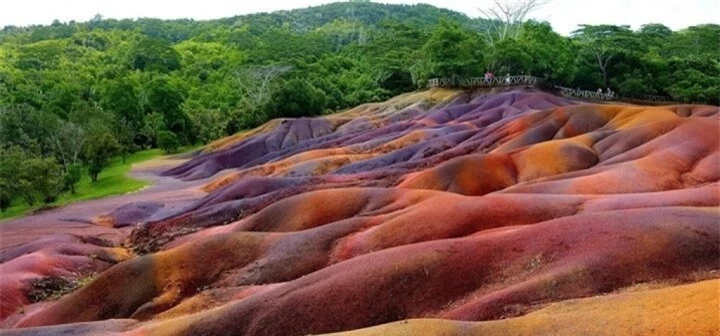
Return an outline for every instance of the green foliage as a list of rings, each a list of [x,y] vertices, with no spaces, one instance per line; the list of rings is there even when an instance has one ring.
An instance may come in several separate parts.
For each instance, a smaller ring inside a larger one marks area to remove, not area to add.
[[[471,31],[454,22],[447,20],[442,20],[423,47],[425,54],[425,61],[431,63],[429,72],[425,78],[436,77],[450,77],[454,76],[469,77],[480,75],[483,71],[483,67],[482,40],[477,33]]]
[[[229,120],[229,115],[224,113],[217,109],[203,110],[198,109],[191,112],[190,116],[189,116],[195,130],[199,139],[203,143],[208,143],[225,135]]]
[[[22,171],[22,166],[28,158],[26,153],[19,148],[15,146],[6,148],[0,147],[0,211],[5,211],[12,203],[14,199],[19,198],[22,192],[20,178]]]
[[[499,75],[510,74],[531,73],[531,70],[533,59],[521,43],[514,39],[510,38],[507,38],[495,43],[490,59],[493,61],[489,67],[491,69]]]
[[[159,132],[171,132],[181,145],[213,140],[261,124],[274,117],[300,117],[345,109],[359,104],[384,100],[394,95],[423,88],[430,77],[479,76],[488,69],[499,76],[523,73],[543,77],[558,85],[590,89],[611,88],[623,95],[660,94],[685,102],[718,103],[719,55],[717,49],[720,24],[704,24],[674,32],[660,23],[650,23],[633,32],[628,26],[583,25],[569,38],[556,34],[546,22],[525,22],[507,38],[489,46],[483,41],[490,22],[427,5],[389,5],[355,0],[296,10],[247,15],[208,21],[143,19],[108,20],[99,16],[82,23],[55,22],[50,26],[8,27],[0,31],[0,148],[16,147],[31,157],[54,158],[68,171],[70,165],[79,164],[92,168],[96,177],[110,153],[122,155],[123,160],[139,149],[159,146]],[[268,69],[282,70],[265,81],[261,73]],[[92,140],[97,140],[109,148],[101,149]],[[82,155],[74,155],[79,143]]]
[[[152,147],[157,146],[158,136],[159,132],[167,129],[164,116],[159,113],[153,112],[146,115],[144,125],[141,132],[146,138],[148,142]]]
[[[189,118],[182,109],[182,105],[185,100],[186,94],[183,89],[170,83],[166,77],[155,77],[149,84],[147,110],[158,112],[162,114],[165,127],[176,134],[186,135],[190,134],[191,126]]]
[[[39,199],[47,203],[53,202],[60,192],[62,187],[62,173],[61,166],[52,158],[45,158],[27,153],[17,146],[0,148],[0,210],[5,211],[15,199],[22,198],[29,205],[33,205]]]
[[[126,162],[122,162],[121,158],[116,158],[112,159],[108,167],[104,169],[102,175],[96,182],[92,182],[90,176],[83,173],[75,188],[77,193],[64,193],[59,195],[56,201],[52,204],[58,206],[79,201],[100,198],[112,195],[121,194],[137,190],[147,185],[148,182],[131,178],[127,174],[130,169],[132,164],[148,160],[161,155],[161,150],[157,149],[137,152],[129,155]],[[39,205],[28,206],[26,203],[18,202],[22,199],[20,194],[16,193],[15,198],[8,209],[4,212],[0,212],[0,219],[10,218],[22,215],[41,206]],[[4,191],[0,188],[0,192]]]
[[[105,82],[105,84],[102,88],[103,92],[102,106],[109,111],[113,112],[117,118],[122,118],[132,125],[138,130],[143,124],[143,114],[138,94],[134,84],[127,78],[119,78],[119,79]]]
[[[167,153],[176,153],[180,146],[180,142],[176,134],[170,131],[158,131],[158,146],[162,149]]]
[[[77,164],[71,164],[64,173],[63,178],[63,183],[65,190],[69,190],[72,194],[76,193],[75,187],[80,180],[82,176],[82,169],[81,165]]]
[[[90,176],[92,181],[96,182],[100,173],[109,163],[111,158],[117,154],[120,149],[120,145],[110,132],[105,129],[100,129],[95,131],[88,136],[87,143],[84,154]]]
[[[530,74],[544,78],[556,83],[567,83],[573,80],[576,74],[577,70],[571,41],[554,32],[549,24],[545,22],[539,22],[529,21],[522,25],[518,38],[518,42],[521,48],[525,50],[530,59],[525,73]]]
[[[690,69],[680,70],[672,75],[675,79],[674,84],[670,86],[669,91],[673,97],[681,101],[689,103],[706,102],[712,102],[717,104],[720,97],[720,76],[717,71],[715,76],[711,76],[692,68]]]
[[[45,113],[25,104],[13,105],[8,108],[0,107],[0,146],[16,146],[25,151],[34,153],[38,155],[52,155],[54,145],[51,139],[51,135],[56,126],[58,120],[56,116],[51,114]]]
[[[43,158],[35,157],[22,161],[20,177],[21,192],[29,205],[33,205],[35,200],[37,196],[45,203],[53,203],[63,187],[63,179],[61,167],[53,158]]]
[[[282,85],[275,96],[283,99],[274,99],[270,101],[267,107],[267,114],[269,118],[277,118],[288,117],[295,118],[318,115],[322,114],[327,99],[324,93],[306,81],[299,79],[293,79]]]
[[[135,70],[148,71],[153,71],[165,73],[180,69],[180,55],[166,41],[150,38],[143,38],[135,45],[131,52],[130,67]]]
[[[503,41],[486,46],[483,38],[490,23],[429,5],[387,5],[365,1],[351,1],[295,10],[247,15],[208,21],[144,19],[105,19],[99,16],[85,23],[54,23],[48,26],[6,27],[0,33],[0,208],[17,212],[24,198],[27,204],[56,197],[60,185],[71,192],[59,195],[60,203],[85,197],[95,197],[140,186],[142,182],[129,182],[112,169],[130,168],[115,161],[132,161],[141,149],[159,146],[173,153],[180,145],[210,141],[263,123],[271,118],[310,116],[340,110],[422,88],[430,77],[479,76],[488,69],[498,75],[523,73],[543,77],[558,85],[589,89],[610,88],[628,97],[649,94],[667,95],[684,102],[720,104],[720,55],[717,48],[720,24],[703,24],[675,32],[660,23],[650,23],[633,32],[628,26],[583,25],[569,38],[556,34],[546,22],[526,22]],[[39,181],[25,171],[48,177]]]

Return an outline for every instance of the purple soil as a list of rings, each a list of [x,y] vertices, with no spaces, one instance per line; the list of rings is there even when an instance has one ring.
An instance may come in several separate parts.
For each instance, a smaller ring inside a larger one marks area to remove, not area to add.
[[[655,107],[586,104],[527,89],[499,93],[431,91],[403,96],[382,104],[368,105],[334,116],[276,122],[253,135],[204,152],[156,177],[152,188],[133,194],[79,204],[0,225],[2,236],[0,267],[9,271],[1,277],[3,327],[18,328],[17,334],[67,334],[270,335],[300,335],[352,330],[410,318],[437,318],[477,321],[501,319],[552,302],[611,293],[639,283],[678,284],[717,277],[720,266],[720,114],[717,107],[691,105]],[[33,303],[28,294],[40,280],[54,276],[73,279],[90,270],[94,280],[54,300]]]

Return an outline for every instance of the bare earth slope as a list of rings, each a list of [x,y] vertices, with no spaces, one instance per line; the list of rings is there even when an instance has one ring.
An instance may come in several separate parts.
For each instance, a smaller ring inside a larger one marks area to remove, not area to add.
[[[0,249],[0,297],[2,326],[21,334],[96,334],[101,333],[191,335],[300,335],[353,331],[350,335],[457,334],[625,334],[654,334],[702,335],[719,333],[720,201],[720,115],[717,107],[691,105],[654,107],[582,103],[525,88],[500,93],[435,90],[399,96],[385,103],[365,105],[327,117],[273,121],[257,129],[210,144],[203,153],[163,173],[167,178],[184,180],[153,196],[130,195],[111,208],[87,216],[88,222],[114,229],[123,240],[99,240],[96,231],[48,238],[52,244],[34,241]],[[61,282],[80,278],[80,272],[89,278],[78,286]]]

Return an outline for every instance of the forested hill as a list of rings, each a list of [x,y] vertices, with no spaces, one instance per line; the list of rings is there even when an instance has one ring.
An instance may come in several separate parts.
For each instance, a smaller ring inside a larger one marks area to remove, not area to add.
[[[295,10],[240,16],[209,21],[145,19],[131,20],[103,19],[100,15],[85,23],[55,21],[50,26],[6,27],[0,33],[0,159],[34,157],[62,163],[65,174],[71,165],[81,163],[98,172],[111,156],[157,145],[171,151],[181,145],[205,142],[263,123],[271,118],[315,115],[388,98],[399,93],[423,88],[429,78],[443,76],[477,76],[489,69],[498,74],[533,74],[561,85],[589,89],[608,88],[625,95],[653,94],[668,95],[679,101],[717,103],[720,92],[720,58],[717,47],[720,25],[706,24],[674,32],[661,24],[648,24],[634,32],[626,26],[583,26],[569,38],[558,35],[547,23],[529,22],[513,27],[502,40],[488,34],[489,21],[468,18],[463,14],[427,5],[390,5],[353,1]],[[14,190],[6,185],[3,191]]]
[[[233,26],[252,25],[253,32],[261,32],[267,29],[285,27],[296,33],[306,33],[338,20],[346,20],[369,26],[376,26],[384,20],[412,21],[421,25],[435,25],[443,17],[470,27],[482,28],[481,20],[474,20],[461,13],[424,4],[408,5],[383,4],[359,1],[352,2],[337,2],[319,6],[300,9],[243,15],[211,20],[197,21],[190,19],[164,20],[151,18],[129,19],[118,20],[114,19],[104,19],[100,14],[88,22],[71,22],[67,24],[56,22],[49,26],[36,26],[24,27],[6,26],[0,33],[0,41],[6,42],[12,36],[23,35],[23,40],[29,42],[68,37],[79,30],[111,29],[139,31],[147,36],[175,43],[194,38],[207,33],[211,33],[221,26]]]

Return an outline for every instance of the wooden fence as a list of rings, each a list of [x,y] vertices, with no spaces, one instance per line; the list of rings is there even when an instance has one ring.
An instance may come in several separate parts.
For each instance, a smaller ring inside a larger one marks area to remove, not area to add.
[[[464,78],[460,77],[442,78],[433,78],[428,81],[428,87],[443,87],[447,88],[454,87],[470,88],[475,87],[499,87],[525,85],[538,86],[546,82],[541,78],[532,76],[522,75],[520,76],[510,76],[489,78],[481,77]],[[637,97],[622,97],[615,93],[600,92],[594,91],[574,89],[560,86],[554,86],[560,94],[564,96],[592,100],[598,100],[602,101],[611,100],[635,100],[649,102],[664,102],[671,103],[672,101],[670,97],[654,95],[644,95]]]
[[[496,87],[522,85],[538,85],[543,81],[541,78],[532,76],[507,76],[503,77],[486,78],[482,77],[464,78],[457,77],[447,78],[436,78],[428,80],[428,87]]]

